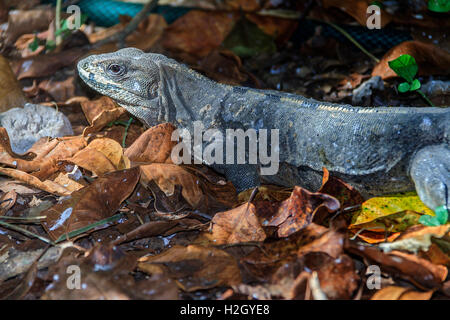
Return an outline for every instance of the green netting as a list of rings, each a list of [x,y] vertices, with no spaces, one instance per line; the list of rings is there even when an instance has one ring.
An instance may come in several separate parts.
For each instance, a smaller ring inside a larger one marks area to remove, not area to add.
[[[111,0],[82,0],[78,2],[82,12],[98,25],[108,27],[119,23],[119,15],[135,16],[142,8],[143,4],[129,3]],[[359,26],[352,26],[340,25],[345,30],[361,44],[366,48],[370,50],[378,48],[388,49],[404,41],[412,40],[411,34],[391,28],[385,28],[378,30],[372,30]],[[166,6],[162,5],[156,7],[154,12],[162,15],[169,24],[185,14],[193,8]],[[320,23],[308,20],[305,20],[294,34],[293,41],[300,42],[310,38],[314,33],[314,28]],[[330,36],[342,41],[349,41],[343,35],[329,25],[322,24],[323,30],[322,34],[325,36]],[[46,1],[52,3],[56,1]]]

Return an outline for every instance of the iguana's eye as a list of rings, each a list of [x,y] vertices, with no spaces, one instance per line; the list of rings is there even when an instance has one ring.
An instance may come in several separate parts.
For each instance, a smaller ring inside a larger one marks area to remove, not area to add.
[[[115,76],[121,75],[125,73],[125,68],[122,66],[118,64],[110,64],[107,68],[108,73]]]

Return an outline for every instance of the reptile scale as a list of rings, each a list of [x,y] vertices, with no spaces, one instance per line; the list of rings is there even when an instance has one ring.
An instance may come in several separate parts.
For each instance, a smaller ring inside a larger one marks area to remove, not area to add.
[[[322,168],[326,167],[332,174],[351,184],[366,196],[416,190],[422,201],[433,210],[442,204],[448,207],[450,178],[450,109],[445,108],[387,107],[368,108],[322,102],[297,95],[271,90],[261,90],[220,84],[205,77],[176,61],[159,54],[147,53],[135,48],[127,48],[111,53],[89,56],[78,63],[79,76],[91,87],[102,94],[110,97],[150,127],[163,122],[169,122],[192,133],[194,121],[200,121],[205,129],[214,128],[223,132],[227,129],[279,129],[279,142],[280,166],[277,175],[260,175],[260,165],[244,164],[217,164],[212,167],[223,174],[240,190],[251,188],[259,185],[263,182],[286,186],[298,185],[314,191],[320,187],[322,179]]]

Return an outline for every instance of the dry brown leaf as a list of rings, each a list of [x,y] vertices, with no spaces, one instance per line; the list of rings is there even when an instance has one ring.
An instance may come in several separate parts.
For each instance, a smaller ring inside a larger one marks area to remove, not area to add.
[[[156,183],[161,190],[168,195],[171,195],[175,193],[175,185],[179,185],[183,187],[182,192],[184,199],[194,208],[200,205],[203,195],[200,185],[197,181],[199,179],[183,169],[184,168],[171,164],[151,164],[147,165],[141,166],[142,176],[141,180],[146,186],[152,179]]]
[[[167,24],[163,16],[156,14],[152,14],[142,21],[134,32],[126,38],[126,43],[128,47],[135,47],[147,52],[159,40],[167,26]]]
[[[371,76],[379,76],[383,79],[397,77],[396,73],[389,67],[388,62],[393,60],[404,54],[408,54],[414,57],[418,67],[418,75],[422,76],[441,75],[446,75],[450,74],[450,54],[447,52],[434,45],[416,41],[407,41],[401,43],[394,47],[386,53],[378,64],[373,69]]]
[[[90,101],[85,101],[81,102],[81,106],[86,118],[91,125],[83,130],[83,136],[86,136],[92,133],[97,132],[105,126],[110,123],[116,120],[121,116],[127,112],[124,108],[120,107],[109,97],[104,96],[96,100]]]
[[[163,275],[156,275],[137,280],[131,274],[136,265],[136,256],[125,252],[116,247],[105,245],[99,246],[97,245],[89,251],[85,257],[79,257],[79,253],[73,251],[63,255],[59,260],[58,263],[51,266],[49,273],[54,275],[51,284],[47,289],[41,299],[46,300],[78,300],[82,299],[87,300],[140,300],[163,299],[173,300],[178,298],[178,288],[174,281]],[[67,286],[70,281],[71,272],[67,272],[69,267],[74,265],[79,266],[82,277],[82,286],[81,290],[74,290]]]
[[[383,288],[375,293],[371,298],[371,300],[398,300],[401,296],[403,294],[410,289],[406,287],[392,286],[387,287]]]
[[[211,12],[195,10],[191,10],[166,28],[162,37],[162,44],[164,48],[170,51],[187,53],[193,56],[200,58],[207,56],[211,51],[220,45],[231,30],[235,19],[235,14],[228,12]]]
[[[336,258],[331,257],[325,253],[319,252],[313,252],[305,255],[302,259],[305,266],[308,270],[317,271],[319,281],[321,289],[328,299],[350,299],[357,288],[359,284],[359,277],[356,273],[354,262],[348,255],[343,254]]]
[[[440,265],[444,265],[448,268],[450,268],[450,256],[443,251],[439,246],[433,243],[432,243],[428,250],[428,251],[422,253],[421,251],[420,256],[420,257],[425,258],[432,262],[433,264]]]
[[[26,100],[21,87],[10,67],[9,63],[7,59],[0,55],[0,113],[16,107],[21,107],[25,104]]]
[[[239,284],[242,281],[237,262],[231,255],[222,250],[214,248],[195,245],[190,245],[186,247],[174,246],[161,254],[154,256],[148,256],[141,258],[137,268],[150,274],[164,273],[175,279],[180,288],[188,292],[222,286],[230,286]]]
[[[41,213],[47,217],[41,224],[53,240],[57,240],[62,235],[86,226],[111,216],[116,212],[120,205],[133,191],[139,179],[140,173],[138,168],[135,168],[127,170],[117,171],[110,173],[98,178],[89,185],[77,191],[73,192],[69,198],[62,200],[52,207]],[[120,188],[116,187],[120,184]]]
[[[73,48],[62,52],[46,54],[13,61],[12,63],[14,72],[19,80],[27,78],[33,78],[49,76],[53,75],[58,70],[75,64],[84,54],[84,49],[80,48]]]
[[[22,182],[17,180],[12,180],[9,178],[4,178],[4,177],[0,179],[0,190],[5,193],[13,191],[19,194],[24,195],[32,195],[41,192],[40,190],[31,187],[26,185]]]
[[[16,191],[12,190],[8,192],[7,192],[1,196],[0,201],[0,216],[1,216],[8,212],[7,211],[13,207],[17,199],[17,195]]]
[[[400,232],[391,233],[386,238],[386,234],[383,232],[378,232],[366,230],[362,231],[357,229],[350,229],[349,231],[352,235],[356,235],[357,233],[357,237],[370,244],[386,243],[390,243],[396,240],[401,234]]]
[[[382,271],[401,277],[425,288],[433,289],[439,287],[445,279],[448,272],[447,268],[441,265],[437,265],[433,264],[427,260],[417,257],[416,255],[408,254],[398,251],[393,251],[389,253],[384,253],[377,248],[357,244],[353,242],[348,242],[345,246],[346,251],[364,257],[372,263],[379,265]]]
[[[266,16],[255,14],[245,14],[246,18],[250,21],[254,23],[265,33],[272,36],[276,39],[277,44],[281,45],[288,41],[297,28],[298,24],[297,20],[291,19],[287,19],[270,16]]]
[[[74,82],[75,78],[76,77],[72,76],[62,81],[54,81],[51,79],[40,82],[38,88],[48,94],[54,101],[59,102],[63,102],[75,96],[75,87]]]
[[[48,178],[54,173],[59,170],[59,161],[67,157],[70,157],[86,146],[84,138],[77,136],[60,138],[54,139],[42,138],[33,145],[25,155],[18,155],[12,152],[10,147],[9,138],[5,129],[0,127],[0,163],[7,165],[28,173],[33,173],[33,175],[41,180],[44,180]]]
[[[47,29],[49,25],[54,18],[54,11],[49,7],[44,9],[24,10],[13,10],[9,12],[8,24],[8,28],[6,32],[6,36],[5,43],[9,45],[13,44],[19,36],[37,31],[41,31]]]
[[[425,251],[429,248],[432,243],[431,238],[441,238],[450,233],[450,224],[446,224],[439,226],[425,226],[419,225],[410,227],[403,233],[393,242],[380,244],[380,248],[387,252],[393,250],[403,250],[412,252],[416,253],[419,251]]]
[[[348,0],[344,1],[340,0],[324,0],[322,1],[324,8],[335,7],[340,9],[345,12],[351,16],[362,26],[366,27],[368,18],[367,9],[374,1],[368,0]],[[380,9],[381,21],[381,27],[383,27],[389,23],[392,19],[391,15],[382,9]]]
[[[292,192],[291,197],[281,203],[276,213],[263,225],[278,227],[278,237],[286,237],[304,228],[310,224],[318,211],[324,209],[329,213],[337,211],[340,206],[339,201],[333,197],[322,193],[312,193],[300,187],[296,186]]]
[[[88,184],[82,179],[78,179],[80,180],[76,181],[70,178],[69,173],[67,173],[59,172],[55,178],[51,180],[72,192],[79,190],[86,186]]]
[[[183,198],[190,205],[192,209],[197,209],[204,213],[214,213],[229,208],[236,203],[236,193],[234,188],[231,183],[226,183],[221,180],[216,182],[207,176],[186,167],[172,164],[161,164],[156,163],[148,165],[143,165],[140,167],[142,172],[141,179],[141,183],[145,186],[149,186],[153,181],[162,192],[167,196],[177,195],[177,187],[181,187],[181,194]]]
[[[420,292],[412,290],[406,287],[392,286],[387,287],[383,288],[375,293],[371,298],[371,300],[429,300],[434,292],[433,290],[424,292]]]
[[[0,168],[0,173],[16,179],[21,181],[31,186],[50,193],[63,196],[68,195],[72,192],[60,185],[52,181],[48,180],[42,181],[35,177],[22,171],[8,168]]]
[[[421,292],[417,291],[408,291],[403,294],[400,298],[400,300],[430,300],[433,294],[434,294],[434,290],[430,290],[430,291]]]
[[[195,68],[208,77],[218,82],[233,85],[240,85],[249,80],[251,76],[243,67],[240,58],[231,51],[224,49],[215,49],[202,59]]]
[[[275,241],[263,243],[260,248],[256,248],[246,256],[241,259],[241,263],[245,264],[246,268],[255,276],[261,279],[267,280],[271,278],[274,273],[282,266],[286,263],[292,260],[296,260],[298,256],[298,250],[305,245],[314,242],[314,240],[318,239],[328,231],[328,229],[322,226],[312,223],[309,226],[285,238]]]
[[[266,235],[259,222],[254,204],[246,203],[229,211],[217,213],[212,220],[212,229],[210,234],[206,234],[206,237],[213,241],[216,245],[259,241],[263,242],[266,238]]]
[[[338,258],[343,252],[344,239],[345,235],[341,233],[331,229],[316,239],[306,244],[298,249],[297,254],[299,257],[308,253],[313,252],[323,252],[334,258]]]
[[[170,156],[172,148],[177,144],[177,141],[172,141],[171,138],[172,134],[176,127],[169,123],[164,123],[150,128],[143,133],[130,147],[126,149],[125,154],[132,162],[168,163],[172,163]]]
[[[255,0],[226,0],[224,5],[226,5],[227,10],[236,10],[240,11],[241,10],[246,12],[249,11],[257,11],[261,9],[261,1]]]
[[[323,172],[322,185],[318,191],[320,193],[324,193],[332,196],[336,198],[340,203],[342,208],[346,208],[360,204],[364,202],[364,199],[358,191],[354,188],[340,179],[336,177],[331,176],[329,172],[326,168],[323,168]]]
[[[85,148],[76,153],[73,157],[65,159],[67,161],[92,172],[96,175],[99,176],[106,173],[124,169],[130,168],[130,163],[126,156],[123,155],[123,149],[119,143],[114,140],[107,138],[98,138],[94,140]]]
[[[258,192],[253,200],[256,201],[264,201],[279,202],[283,201],[287,199],[291,196],[293,188],[288,188],[272,185],[263,185],[258,188]],[[253,192],[253,189],[249,189],[239,193],[238,198],[239,203],[248,202]]]

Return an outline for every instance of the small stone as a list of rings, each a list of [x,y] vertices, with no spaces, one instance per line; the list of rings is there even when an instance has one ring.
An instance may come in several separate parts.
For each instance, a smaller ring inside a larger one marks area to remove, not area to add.
[[[28,103],[22,108],[14,108],[0,114],[0,125],[5,128],[9,136],[12,149],[15,153],[22,154],[26,152],[42,137],[60,137],[68,135],[73,135],[73,131],[69,120],[64,114],[51,107]]]

